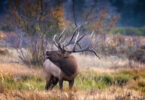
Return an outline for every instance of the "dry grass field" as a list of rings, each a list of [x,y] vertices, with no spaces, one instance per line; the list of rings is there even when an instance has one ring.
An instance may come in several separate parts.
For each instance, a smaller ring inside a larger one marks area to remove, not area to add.
[[[0,0],[0,100],[145,100],[145,0]],[[52,85],[56,85],[54,89]]]
[[[79,73],[75,81],[75,82],[74,86],[72,90],[68,90],[68,83],[64,81],[64,89],[61,93],[58,88],[58,84],[53,90],[49,91],[45,91],[44,88],[45,84],[45,80],[43,76],[43,69],[39,67],[40,68],[36,68],[22,64],[18,58],[15,50],[11,50],[9,51],[14,54],[10,55],[0,56],[0,100],[144,100],[145,98],[145,71],[144,66],[143,64],[135,63],[137,67],[133,68],[130,68],[128,64],[128,59],[115,57],[116,56],[106,57],[101,57],[101,59],[100,60],[95,57],[91,56],[75,54],[75,56],[78,62],[79,68]]]

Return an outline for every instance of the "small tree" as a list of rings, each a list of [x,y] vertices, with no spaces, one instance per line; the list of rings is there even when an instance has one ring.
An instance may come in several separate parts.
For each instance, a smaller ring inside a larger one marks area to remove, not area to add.
[[[52,6],[52,5],[48,3],[43,0],[16,0],[12,1],[9,1],[10,8],[8,17],[9,19],[8,21],[15,30],[18,36],[19,36],[19,40],[20,40],[18,48],[22,48],[23,47],[22,42],[27,40],[23,38],[27,38],[28,49],[31,55],[30,59],[26,58],[29,56],[25,56],[25,55],[21,49],[18,50],[19,54],[20,52],[20,57],[25,63],[32,64],[41,65],[44,59],[44,54],[45,48],[47,44],[47,37],[51,37],[54,33],[58,33],[63,25],[64,21],[65,20],[63,16],[64,16],[63,7]],[[56,8],[60,9],[59,11],[55,10]],[[62,5],[57,5],[60,6]]]
[[[99,51],[103,52],[107,46],[106,41],[106,36],[109,32],[110,33],[111,30],[114,26],[115,28],[116,23],[118,22],[119,14],[115,15],[111,15],[108,13],[108,9],[106,8],[101,9],[97,10],[97,15],[95,12],[93,8],[89,9],[91,10],[89,13],[89,15],[87,14],[84,16],[86,21],[88,24],[88,29],[93,30],[95,30],[96,34],[96,36],[97,34],[99,38],[97,41],[97,37],[95,41],[101,50]]]

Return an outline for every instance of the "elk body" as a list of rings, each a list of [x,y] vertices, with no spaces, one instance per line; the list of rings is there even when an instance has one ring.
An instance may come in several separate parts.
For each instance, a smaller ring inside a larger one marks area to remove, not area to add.
[[[44,63],[44,70],[46,74],[45,76],[46,80],[46,85],[45,87],[48,91],[48,89],[52,89],[57,83],[59,80],[60,89],[64,88],[63,87],[63,82],[64,80],[69,82],[69,88],[71,89],[73,85],[75,77],[76,77],[78,71],[77,70],[77,64],[74,57],[72,55],[68,55],[64,57],[63,54],[61,57],[60,54],[62,54],[58,51],[47,51],[46,54],[47,54],[47,58]]]
[[[74,83],[74,80],[77,75],[78,71],[78,68],[77,63],[74,56],[70,54],[78,52],[90,51],[94,53],[97,56],[96,52],[91,48],[90,49],[89,45],[85,48],[81,48],[80,44],[79,43],[83,38],[86,35],[83,35],[79,36],[79,31],[77,34],[76,30],[75,30],[70,40],[66,43],[64,42],[62,43],[63,31],[59,36],[55,35],[54,36],[53,41],[55,45],[58,49],[57,51],[47,51],[46,54],[47,59],[45,60],[44,65],[44,70],[46,74],[46,85],[45,87],[48,91],[48,89],[52,89],[59,81],[59,86],[61,91],[63,87],[63,82],[64,80],[69,82],[69,88],[71,89]],[[73,44],[73,48],[70,50],[68,50],[65,48],[71,44]],[[59,40],[57,41],[56,42],[56,37]],[[74,42],[73,43],[74,36],[75,38]],[[77,51],[76,48],[79,47],[79,48]]]

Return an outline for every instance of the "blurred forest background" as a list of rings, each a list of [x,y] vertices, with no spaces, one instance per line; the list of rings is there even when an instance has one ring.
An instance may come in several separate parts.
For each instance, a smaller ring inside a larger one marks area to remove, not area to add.
[[[97,9],[105,7],[107,7],[109,11],[108,11],[110,15],[118,14],[119,12],[120,16],[119,21],[117,25],[118,26],[124,26],[137,27],[141,27],[145,25],[145,12],[144,14],[145,6],[145,1],[143,0],[90,0],[92,1],[88,0],[52,0],[54,1],[48,0],[42,0],[42,2],[46,3],[50,3],[48,4],[52,6],[49,8],[52,8],[59,5],[60,7],[61,5],[64,9],[66,19],[73,21],[73,17],[72,13],[73,3],[75,7],[74,6],[77,22],[78,23],[79,23],[83,22],[82,18],[86,12],[90,12],[89,11],[92,6],[95,10],[97,7]],[[0,13],[1,15],[6,14],[8,10],[9,8],[10,10],[9,2],[20,2],[19,0],[13,0],[15,1],[7,0],[1,0],[0,3]],[[27,2],[31,2],[31,0],[27,0]],[[21,2],[26,2],[23,0],[22,0]],[[2,15],[1,17],[2,20]],[[97,14],[97,11],[96,12]]]
[[[145,41],[144,37],[145,35],[145,12],[144,14],[145,6],[145,1],[143,0],[94,0],[90,1],[90,0],[34,0],[1,0],[0,3],[1,7],[0,8],[0,20],[1,40],[0,45],[9,47],[16,48],[20,55],[20,58],[24,63],[31,64],[41,65],[44,59],[44,53],[48,44],[52,44],[51,39],[52,36],[61,32],[64,28],[66,29],[65,34],[69,37],[73,31],[76,27],[81,26],[80,30],[81,34],[85,34],[93,30],[96,34],[92,41],[92,44],[100,54],[105,55],[114,55],[114,54],[118,56],[123,54],[129,58],[137,60],[144,62],[144,57],[140,57],[140,55],[144,55]],[[25,54],[22,48],[27,48],[30,54]],[[91,40],[87,37],[87,41],[82,42],[82,44],[86,44]]]

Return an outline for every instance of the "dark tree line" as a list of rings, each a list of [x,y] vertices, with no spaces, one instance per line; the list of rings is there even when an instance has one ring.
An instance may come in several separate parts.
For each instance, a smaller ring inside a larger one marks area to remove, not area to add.
[[[133,26],[137,27],[144,26],[145,24],[145,12],[144,14],[145,8],[145,0],[112,0],[90,0],[92,1],[86,0],[44,0],[44,2],[47,2],[50,7],[55,7],[61,5],[63,5],[65,8],[66,17],[72,20],[75,24],[81,20],[83,16],[85,11],[88,11],[89,13],[89,9],[92,7],[97,8],[100,6],[104,6],[103,5],[109,8],[109,9],[112,7],[117,10],[112,11],[115,12],[120,13],[120,18],[119,25],[122,26]],[[8,7],[9,9],[9,2],[21,2],[26,0],[24,0],[0,0],[0,14],[4,13],[5,10],[5,13]],[[66,6],[70,5],[69,6],[69,7]],[[30,0],[27,0],[28,1]],[[98,4],[100,5],[97,5]]]

